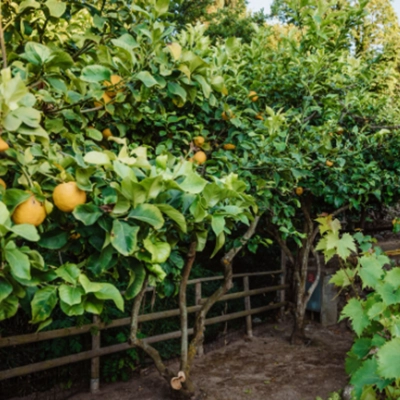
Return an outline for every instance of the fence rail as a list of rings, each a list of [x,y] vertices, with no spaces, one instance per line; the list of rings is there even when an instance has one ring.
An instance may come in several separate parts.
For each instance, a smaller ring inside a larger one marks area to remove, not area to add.
[[[14,368],[0,372],[0,381],[69,364],[91,359],[91,392],[97,392],[99,385],[100,357],[106,355],[128,350],[133,347],[127,343],[123,343],[101,348],[100,335],[101,330],[130,325],[130,318],[123,318],[114,320],[107,324],[100,321],[99,317],[93,316],[93,323],[84,325],[80,327],[73,327],[22,335],[7,337],[0,337],[0,348],[32,343],[87,333],[92,333],[92,349],[84,352]],[[242,317],[246,317],[246,330],[248,335],[252,337],[252,315],[275,309],[281,308],[286,304],[284,292],[288,285],[284,284],[284,268],[276,271],[238,274],[233,275],[233,279],[243,278],[243,292],[237,292],[224,295],[219,301],[226,301],[244,298],[245,310],[206,319],[205,324],[209,325]],[[195,313],[200,310],[202,305],[207,299],[202,297],[202,283],[224,279],[222,275],[213,277],[195,279],[188,281],[188,285],[195,285],[195,305],[188,307],[188,313]],[[280,285],[249,290],[249,278],[281,274]],[[280,292],[280,302],[256,308],[251,308],[250,297],[270,292]],[[139,322],[147,322],[177,316],[181,313],[179,309],[171,310],[140,315]],[[181,337],[181,331],[176,331],[149,337],[144,339],[148,343],[155,343]],[[187,331],[190,336],[193,332],[192,328]],[[202,347],[199,351],[199,355],[203,354]]]

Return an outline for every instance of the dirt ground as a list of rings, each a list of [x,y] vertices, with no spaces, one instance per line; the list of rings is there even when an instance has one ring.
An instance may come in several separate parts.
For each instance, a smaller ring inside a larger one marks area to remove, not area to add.
[[[310,323],[307,327],[307,334],[313,340],[309,346],[291,346],[288,341],[291,328],[289,323],[259,326],[254,330],[254,337],[250,340],[244,336],[236,335],[236,339],[228,339],[226,345],[217,349],[206,351],[205,356],[196,360],[192,375],[205,400],[315,400],[317,395],[326,400],[330,392],[341,389],[347,384],[347,377],[344,370],[345,353],[349,350],[352,340],[351,333],[337,327],[323,328],[317,323]],[[100,393],[94,396],[88,393],[81,393],[72,397],[71,400],[170,400],[169,390],[166,383],[160,378],[156,371],[150,370],[147,375],[122,383],[102,385]],[[177,364],[170,367],[176,370]]]

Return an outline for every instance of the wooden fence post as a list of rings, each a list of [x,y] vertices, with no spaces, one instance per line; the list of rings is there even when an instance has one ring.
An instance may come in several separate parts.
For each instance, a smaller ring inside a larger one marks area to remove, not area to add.
[[[199,305],[201,304],[202,294],[202,285],[201,281],[195,283],[195,305]],[[204,355],[204,348],[202,344],[198,349],[198,356],[201,357]]]
[[[252,329],[252,316],[247,314],[246,319],[246,331],[247,335],[251,338],[253,336]],[[245,296],[244,298],[245,310],[250,312],[251,308],[251,303],[250,296]],[[249,278],[250,277],[247,276],[243,277],[243,281],[244,291],[249,291]]]
[[[282,249],[281,251],[281,272],[282,270],[280,277],[280,284],[283,285],[285,284],[286,276],[286,267],[287,259],[286,255]],[[285,301],[285,289],[281,289],[279,293],[279,301],[282,303],[286,302]],[[282,320],[284,316],[285,307],[283,306],[280,310],[280,316]]]
[[[99,390],[100,378],[100,357],[96,357],[91,359],[91,373],[90,390],[92,394],[96,394]],[[99,325],[100,319],[97,315],[93,316],[93,320],[95,332],[92,332],[92,351],[99,350],[101,345],[101,339]]]

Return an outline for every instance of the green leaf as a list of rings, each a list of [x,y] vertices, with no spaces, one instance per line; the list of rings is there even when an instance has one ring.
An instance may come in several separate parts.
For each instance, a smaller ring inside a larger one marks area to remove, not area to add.
[[[399,267],[395,267],[386,273],[385,280],[385,281],[395,287],[399,287],[400,285],[400,269]]]
[[[140,204],[144,203],[146,201],[147,193],[146,189],[140,184],[132,181],[133,180],[129,177],[122,180],[121,187],[121,192],[124,197],[133,202],[135,208]]]
[[[150,88],[158,84],[158,83],[152,75],[147,71],[140,71],[136,76],[136,78],[142,82],[146,87]]]
[[[202,178],[197,174],[192,171],[187,175],[185,179],[179,186],[185,191],[189,193],[195,194],[200,193],[202,192],[207,184],[206,180]]]
[[[377,359],[374,358],[365,360],[360,368],[355,372],[350,381],[351,384],[354,385],[354,392],[359,399],[363,390],[366,385],[378,385],[378,387],[384,387],[385,382],[379,375],[377,370],[378,366]]]
[[[86,82],[90,82],[92,83],[104,81],[110,81],[111,75],[112,73],[110,69],[100,65],[91,65],[83,68],[81,72],[81,76],[80,79]]]
[[[124,311],[124,301],[120,293],[117,288],[113,285],[108,283],[97,283],[99,284],[96,284],[100,286],[100,290],[95,291],[94,294],[97,299],[102,300],[110,300],[114,301],[115,304],[119,310]]]
[[[10,214],[6,206],[3,202],[0,202],[0,225],[4,225],[6,223],[10,216]]]
[[[96,151],[92,151],[87,153],[84,157],[84,161],[91,164],[100,165],[106,165],[110,164],[110,159],[106,153]]]
[[[129,300],[135,298],[138,294],[142,288],[146,275],[146,271],[144,267],[141,265],[136,265],[131,268],[129,272],[130,276],[130,280],[127,288],[125,293],[125,297]]]
[[[167,204],[155,204],[155,205],[161,212],[167,216],[176,223],[181,231],[185,233],[187,232],[187,228],[186,221],[184,215],[173,207]]]
[[[84,303],[82,303],[71,305],[61,300],[60,301],[60,307],[63,312],[67,315],[70,316],[74,316],[83,315],[85,310],[84,305]]]
[[[347,268],[345,269],[341,269],[336,272],[332,277],[329,282],[334,284],[339,287],[345,287],[351,285],[351,280],[354,278],[355,274],[355,270],[349,269],[351,268]]]
[[[102,313],[104,305],[104,301],[98,299],[93,295],[89,295],[85,300],[83,305],[85,311],[90,313],[99,315]]]
[[[37,231],[36,227],[30,224],[18,224],[20,225],[15,225],[9,229],[16,234],[23,238],[34,242],[39,241],[40,237]]]
[[[60,298],[63,302],[71,306],[77,304],[81,303],[82,297],[83,293],[84,294],[82,289],[78,287],[69,286],[69,285],[62,284],[58,289]]]
[[[219,215],[213,215],[212,218],[211,225],[214,232],[216,236],[221,235],[219,234],[223,232],[225,225],[225,219],[223,216]]]
[[[362,303],[358,300],[353,298],[354,299],[350,299],[346,306],[343,309],[340,319],[342,319],[346,317],[350,318],[352,326],[357,335],[360,336],[363,331],[370,323],[370,321],[364,310]]]
[[[357,339],[356,339],[351,349],[351,352],[361,359],[368,355],[371,349],[371,339],[369,338],[359,338]]]
[[[223,246],[225,242],[225,236],[224,232],[222,232],[217,236],[216,240],[216,244],[213,253],[212,252],[211,258],[213,258]]]
[[[42,234],[40,239],[38,243],[41,247],[48,249],[55,250],[57,250],[63,247],[68,241],[68,232],[62,230],[57,228],[57,229],[49,231],[46,232]]]
[[[151,225],[156,229],[161,229],[165,222],[159,209],[155,205],[149,204],[141,204],[135,208],[131,210],[128,216],[130,218],[136,219],[147,223]]]
[[[198,223],[202,221],[206,218],[208,214],[206,209],[204,207],[204,202],[203,202],[201,197],[196,197],[189,209],[190,213],[192,214],[194,218],[194,222]]]
[[[400,338],[395,338],[385,343],[379,350],[377,354],[378,360],[378,370],[379,374],[385,378],[390,379],[400,379],[400,365],[399,361],[400,351]]]
[[[196,251],[200,252],[203,251],[206,245],[208,236],[208,231],[206,230],[196,230],[195,232],[197,244]]]
[[[0,302],[0,321],[13,317],[17,312],[18,310],[18,299],[15,295],[11,295],[7,297],[7,298]]]
[[[394,304],[400,303],[400,288],[392,286],[390,283],[380,283],[376,285],[376,291],[381,297],[384,302],[387,306]]]
[[[28,42],[25,46],[25,52],[22,57],[27,60],[34,65],[41,66],[47,62],[51,55],[51,50],[47,47],[41,44],[33,42]]]
[[[101,288],[99,283],[91,282],[86,275],[82,274],[80,274],[78,279],[84,289],[86,294],[89,293],[93,293],[100,290]]]
[[[53,0],[47,0],[45,4],[46,6],[49,10],[52,17],[60,18],[64,13],[66,9],[66,3],[65,3],[61,1]]]
[[[170,0],[156,0],[155,7],[156,13],[157,11],[157,16],[160,16],[164,14],[168,11],[169,5]]]
[[[40,323],[39,324],[37,329],[36,332],[38,332],[49,326],[50,326],[53,321],[53,319],[52,318],[48,318],[48,319]]]
[[[186,91],[180,85],[174,82],[169,82],[167,86],[168,90],[169,93],[171,94],[180,97],[185,103],[187,94]]]
[[[10,213],[12,213],[18,205],[29,199],[31,196],[31,194],[21,190],[17,189],[8,189],[5,194],[3,198],[3,201],[7,207],[10,211]]]
[[[112,229],[111,234],[111,244],[117,251],[123,255],[128,256],[132,254],[136,251],[137,247],[137,234],[140,228],[136,226],[132,226],[125,222],[122,222],[118,220],[114,220]]]
[[[363,287],[368,287],[375,288],[377,284],[381,279],[384,273],[383,268],[384,263],[381,263],[388,257],[382,256],[377,256],[373,255],[369,256],[364,255],[360,260],[361,267],[359,272],[359,276],[360,276],[363,282]]]
[[[355,252],[357,251],[354,240],[350,234],[348,233],[344,233],[346,234],[343,234],[339,241],[337,245],[337,254],[344,260],[346,260],[348,256],[350,256],[351,252]]]
[[[94,224],[103,214],[102,210],[97,206],[93,204],[81,204],[76,207],[73,212],[74,217],[78,220],[82,222],[85,226],[89,226]]]
[[[378,316],[382,314],[386,309],[386,305],[382,302],[376,302],[369,308],[367,313],[370,319],[373,319]]]
[[[147,269],[156,277],[156,280],[160,282],[164,280],[167,274],[166,273],[159,264],[146,264]]]
[[[13,286],[9,283],[6,281],[2,279],[0,279],[0,303],[11,294],[13,290]]]
[[[75,264],[71,264],[67,263],[55,270],[55,273],[61,278],[65,281],[74,285],[75,285],[77,281],[80,274],[80,270]]]
[[[156,176],[158,177],[154,177],[143,179],[140,183],[146,190],[147,199],[155,199],[163,189],[162,176]]]
[[[6,261],[9,263],[11,269],[11,273],[14,277],[27,280],[31,280],[30,264],[28,256],[19,250],[17,249],[10,249],[6,248],[4,252]]]
[[[153,263],[160,264],[166,262],[171,252],[171,246],[166,242],[156,241],[153,243],[150,238],[147,238],[143,240],[144,249],[145,248],[151,255],[151,262]]]
[[[37,290],[35,294],[31,303],[32,315],[32,323],[37,323],[46,320],[50,315],[57,303],[57,299],[56,288],[48,286],[41,289]]]

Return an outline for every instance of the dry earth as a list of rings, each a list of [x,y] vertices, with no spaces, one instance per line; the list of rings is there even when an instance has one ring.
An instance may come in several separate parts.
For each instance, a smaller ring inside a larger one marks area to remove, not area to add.
[[[347,382],[344,366],[345,353],[349,350],[352,340],[351,333],[337,327],[323,328],[318,323],[310,323],[307,327],[307,332],[312,341],[309,346],[291,346],[288,341],[291,328],[289,323],[284,324],[260,326],[255,330],[255,335],[251,340],[237,335],[236,340],[218,349],[208,351],[203,358],[197,359],[192,375],[205,400],[315,400],[317,395],[326,400],[330,392],[343,388]],[[128,382],[102,385],[100,393],[93,395],[84,392],[70,398],[73,400],[167,400],[171,398],[167,384],[160,378],[156,371],[151,370],[148,375],[133,379]],[[172,364],[171,367],[177,369],[176,365]]]

